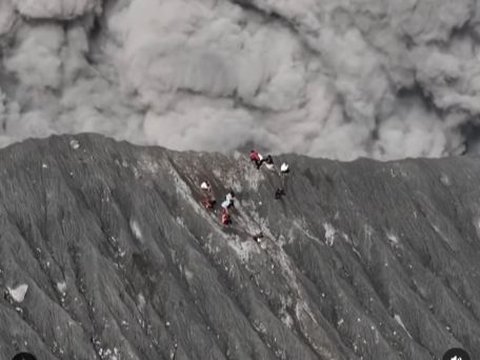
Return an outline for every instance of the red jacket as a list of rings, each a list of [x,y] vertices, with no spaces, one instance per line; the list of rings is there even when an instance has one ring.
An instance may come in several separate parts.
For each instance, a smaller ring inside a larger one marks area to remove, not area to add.
[[[223,225],[227,225],[231,223],[230,215],[228,211],[229,210],[223,209],[222,208],[221,221]]]
[[[254,151],[250,153],[250,157],[251,161],[259,161],[261,160],[258,152],[256,151]]]
[[[230,224],[230,215],[227,213],[225,211],[222,215],[221,220],[223,225],[227,225]]]

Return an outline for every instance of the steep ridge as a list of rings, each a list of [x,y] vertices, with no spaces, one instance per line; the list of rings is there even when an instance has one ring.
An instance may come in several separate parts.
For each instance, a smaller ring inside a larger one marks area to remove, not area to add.
[[[156,147],[140,147],[89,134],[26,141],[0,150],[0,285],[6,295],[0,300],[0,358],[9,360],[16,351],[30,350],[42,359],[439,359],[448,347],[461,346],[473,354],[480,354],[480,205],[480,163],[476,157],[460,157],[437,160],[418,159],[382,163],[364,159],[347,163],[289,155],[277,157],[290,163],[292,170],[286,181],[286,197],[276,201],[273,195],[279,176],[263,168],[258,172],[243,154],[227,156],[216,153],[175,152]],[[230,229],[219,223],[219,213],[208,212],[200,203],[200,181],[207,179],[219,201],[231,188],[238,195]],[[265,236],[259,245],[250,237],[261,230]]]

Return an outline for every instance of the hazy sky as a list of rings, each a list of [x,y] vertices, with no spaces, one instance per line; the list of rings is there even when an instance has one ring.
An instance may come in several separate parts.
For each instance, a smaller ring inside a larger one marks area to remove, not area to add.
[[[480,36],[480,4],[473,0],[245,0],[239,1],[211,0],[0,0],[0,147],[28,137],[43,137],[55,133],[96,132],[141,144],[156,144],[176,149],[229,151],[248,143],[267,148],[274,152],[292,152],[347,160],[362,156],[387,159],[415,156],[439,156],[462,152],[465,139],[459,129],[467,124],[474,129],[480,110],[480,65],[477,47]]]

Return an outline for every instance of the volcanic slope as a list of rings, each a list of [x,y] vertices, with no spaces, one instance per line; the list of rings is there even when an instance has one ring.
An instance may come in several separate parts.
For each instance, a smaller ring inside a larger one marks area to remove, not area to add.
[[[289,155],[278,156],[275,160],[289,162],[292,171],[286,180],[286,196],[278,201],[272,196],[281,179],[264,167],[258,172],[243,153],[227,156],[215,153],[175,152],[156,147],[140,147],[91,134],[72,136],[55,136],[41,140],[28,140],[0,150],[0,285],[5,294],[0,300],[0,359],[9,359],[18,351],[32,351],[40,359],[178,360],[195,359],[336,359],[439,359],[448,348],[462,346],[472,354],[480,354],[480,161],[474,157],[459,157],[436,160],[417,159],[382,163],[363,159],[347,163]],[[238,198],[232,211],[233,226],[225,228],[220,224],[218,206],[214,213],[202,207],[199,183],[208,179],[219,202],[231,188]],[[261,230],[265,235],[259,245],[251,237]]]

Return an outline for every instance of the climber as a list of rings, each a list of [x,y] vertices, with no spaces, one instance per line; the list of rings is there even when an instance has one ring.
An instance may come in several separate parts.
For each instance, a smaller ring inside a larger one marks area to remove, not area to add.
[[[232,223],[230,215],[227,209],[223,208],[225,209],[222,209],[221,220],[222,224],[225,225],[230,225]]]
[[[202,204],[208,209],[213,209],[213,208],[216,203],[216,201],[212,194],[212,191],[211,186],[207,181],[203,181],[200,186],[204,193],[202,201]]]
[[[228,192],[226,196],[226,200],[230,202],[232,207],[233,205],[234,207],[235,194],[232,190]]]
[[[262,156],[259,152],[255,150],[251,150],[250,153],[250,160],[255,163],[255,164],[258,170],[259,169],[264,161],[265,161]]]
[[[282,174],[286,174],[289,173],[290,169],[289,171],[289,165],[284,162],[283,162],[280,168],[280,170]]]
[[[224,200],[221,205],[223,207],[221,208],[228,209],[235,206],[234,205],[235,195],[233,191],[229,191],[226,196],[225,200]]]
[[[203,181],[200,186],[202,190],[203,190],[207,192],[211,192],[211,185],[207,182],[209,181]]]
[[[285,189],[277,188],[275,192],[275,199],[280,199],[281,197],[286,195],[286,194],[284,190]]]
[[[213,209],[216,203],[216,201],[215,199],[207,198],[203,198],[202,200],[202,204],[208,209]]]
[[[223,225],[228,225],[232,223],[231,218],[228,210],[232,207],[234,207],[235,194],[231,189],[226,195],[225,200],[221,203],[222,208],[222,212],[221,219]]]
[[[265,161],[264,161],[268,170],[274,171],[275,169],[275,168],[272,156],[270,155],[268,155],[265,159]]]
[[[253,238],[256,242],[260,242],[260,238],[261,240],[264,236],[262,231],[260,231],[260,232],[254,235],[253,234]]]
[[[285,193],[284,189],[286,188],[286,183],[287,175],[290,171],[289,166],[287,163],[283,162],[280,167],[281,189],[283,192],[283,195],[285,195],[284,192]],[[281,195],[280,196],[281,198]]]

